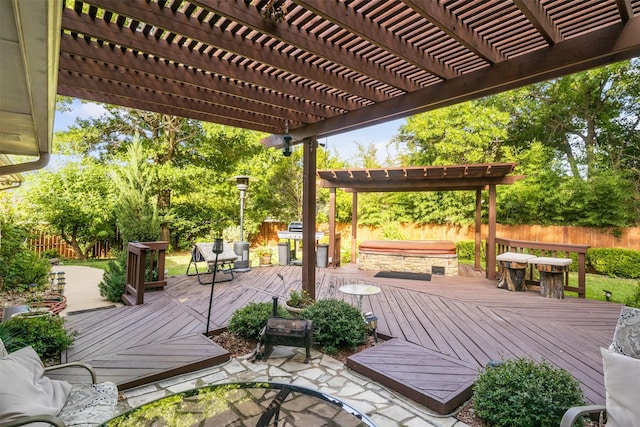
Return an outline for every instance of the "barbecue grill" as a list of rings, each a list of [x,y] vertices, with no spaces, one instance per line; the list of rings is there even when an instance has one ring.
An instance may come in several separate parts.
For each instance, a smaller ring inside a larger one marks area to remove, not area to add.
[[[263,353],[261,357],[264,362],[269,358],[275,345],[279,345],[301,347],[305,347],[306,351],[304,363],[309,363],[311,356],[310,352],[313,339],[313,324],[311,320],[301,319],[287,319],[278,317],[278,297],[273,297],[273,303],[272,316],[268,318],[260,340],[264,346]],[[260,356],[260,343],[255,356]]]
[[[290,222],[288,226],[287,231],[292,232],[300,232],[300,234],[303,230],[303,223],[299,221],[293,221],[295,222]]]

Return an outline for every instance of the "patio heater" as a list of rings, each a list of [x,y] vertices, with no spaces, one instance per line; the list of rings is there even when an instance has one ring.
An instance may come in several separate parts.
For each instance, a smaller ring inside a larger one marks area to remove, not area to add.
[[[218,257],[223,251],[223,239],[219,238],[214,239],[214,244],[211,251],[215,254],[215,260],[213,272],[213,276],[211,284],[210,299],[209,301],[207,323],[206,326],[205,335],[208,335],[209,331],[212,303],[213,294],[217,268],[218,261]]]
[[[240,175],[233,178],[236,180],[236,186],[240,193],[240,242],[234,242],[233,249],[238,258],[234,263],[234,271],[241,272],[245,272],[250,270],[249,263],[249,242],[246,242],[244,238],[244,204],[246,195],[246,191],[248,188],[250,176]]]

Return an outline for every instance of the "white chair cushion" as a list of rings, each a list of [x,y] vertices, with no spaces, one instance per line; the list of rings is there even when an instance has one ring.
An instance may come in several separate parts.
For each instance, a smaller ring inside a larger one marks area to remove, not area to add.
[[[58,416],[64,421],[67,426],[73,426],[80,427],[98,425],[110,419],[114,416],[115,408],[117,404],[118,392],[116,385],[110,382],[105,382],[96,384],[78,384],[74,385],[68,398],[67,402]]]
[[[39,357],[32,347],[26,347],[7,355],[0,360],[0,423],[15,420],[20,417],[44,414],[56,416],[63,407],[71,390],[71,385],[64,381],[53,380],[44,376],[44,369]]]
[[[640,309],[629,307],[623,307],[621,311],[615,331],[612,343],[609,348],[621,354],[638,359],[640,359]]]
[[[606,388],[607,427],[640,427],[640,360],[620,354],[615,351],[601,348],[601,352],[603,360],[605,390]]]

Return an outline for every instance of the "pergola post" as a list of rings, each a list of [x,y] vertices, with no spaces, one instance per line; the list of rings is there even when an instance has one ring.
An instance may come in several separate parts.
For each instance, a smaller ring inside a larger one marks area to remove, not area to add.
[[[304,290],[315,299],[316,295],[315,284],[316,247],[315,243],[316,225],[316,175],[317,141],[315,137],[303,139],[303,183],[302,206],[303,227],[302,236],[302,289]]]
[[[351,236],[352,234],[351,243],[351,263],[356,263],[357,259],[356,260],[357,238],[357,192],[354,191],[352,197],[352,215]]]
[[[492,183],[489,187],[488,223],[489,227],[488,233],[486,257],[486,277],[489,279],[496,280],[496,185]]]
[[[482,271],[480,254],[481,250],[481,234],[482,212],[482,190],[476,190],[475,223],[475,238],[474,236],[475,247],[474,270],[478,271]]]
[[[336,230],[336,188],[330,188],[329,211],[329,248],[328,248],[331,259],[330,265],[335,268],[337,264],[334,258],[336,241],[335,242]]]

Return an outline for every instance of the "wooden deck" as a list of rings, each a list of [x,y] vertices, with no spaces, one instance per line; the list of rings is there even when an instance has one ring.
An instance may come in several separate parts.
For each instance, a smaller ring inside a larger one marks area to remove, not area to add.
[[[316,277],[318,298],[352,299],[339,291],[340,286],[350,283],[368,283],[381,287],[382,293],[363,300],[363,310],[371,310],[379,317],[378,328],[380,335],[395,339],[348,358],[348,366],[438,412],[448,412],[469,397],[477,370],[491,361],[525,356],[538,360],[545,360],[572,373],[580,382],[588,401],[601,404],[605,401],[602,366],[599,347],[609,345],[621,307],[617,304],[568,297],[563,300],[542,298],[535,292],[510,292],[496,288],[495,283],[466,268],[463,273],[470,277],[433,276],[431,281],[421,281],[375,278],[372,272],[363,272],[350,265],[339,269],[319,269]],[[226,352],[204,336],[210,287],[199,285],[195,277],[180,276],[169,279],[164,290],[145,293],[145,305],[110,309],[68,316],[68,327],[78,331],[75,344],[67,350],[66,360],[87,360],[96,366],[100,378],[111,378],[123,389],[220,363],[230,358]],[[234,311],[250,302],[271,301],[273,295],[284,298],[291,288],[300,287],[301,271],[299,267],[272,266],[252,269],[249,273],[238,273],[233,281],[215,285],[210,331],[225,327]],[[285,277],[284,282],[277,276],[278,272]]]

